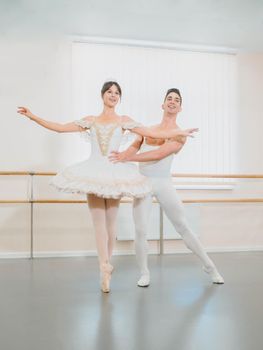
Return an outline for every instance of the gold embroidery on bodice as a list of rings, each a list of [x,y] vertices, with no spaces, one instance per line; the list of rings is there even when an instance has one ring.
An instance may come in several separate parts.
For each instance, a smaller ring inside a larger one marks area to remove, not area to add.
[[[97,123],[93,123],[94,128],[96,132],[98,143],[100,147],[101,152],[103,156],[107,156],[110,142],[112,135],[114,131],[118,126],[120,124],[115,123],[105,124],[105,125]]]

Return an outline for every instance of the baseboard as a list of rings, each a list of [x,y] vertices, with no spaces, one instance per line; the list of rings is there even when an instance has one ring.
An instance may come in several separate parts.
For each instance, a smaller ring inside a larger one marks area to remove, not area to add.
[[[236,252],[255,252],[259,251],[259,252],[263,251],[263,246],[254,246],[246,247],[240,246],[242,247],[212,247],[206,248],[206,251],[209,252],[213,253]]]
[[[80,257],[91,256],[89,257],[97,256],[97,252],[95,250],[92,250],[88,251],[54,251],[38,252],[34,252],[34,257],[39,258],[43,258],[62,257]]]
[[[49,258],[70,257],[92,257],[97,256],[97,252],[93,250],[88,251],[58,251],[36,252],[34,254],[34,258]],[[209,247],[205,248],[206,252],[211,253],[217,253],[238,252],[263,252],[263,246],[256,246],[244,247]],[[0,259],[13,259],[30,258],[30,252],[2,252],[0,255]],[[135,254],[134,250],[127,250],[123,251],[118,251],[114,252],[114,256],[118,256],[133,255]],[[182,249],[178,251],[168,251],[164,252],[165,255],[172,254],[184,254],[191,253],[191,251],[187,249]],[[151,255],[155,255],[159,253],[158,251],[148,253]]]
[[[243,246],[239,247],[205,247],[205,251],[208,253],[217,253],[244,252],[262,252],[263,250],[263,246],[241,247]],[[165,248],[164,251],[164,255],[175,254],[190,254],[192,253],[189,249],[185,248],[186,249],[181,249],[177,251],[175,250],[165,251]]]
[[[1,252],[0,255],[0,259],[19,259],[30,258],[30,253],[28,252]]]
[[[97,252],[95,250],[91,250],[89,251],[58,251],[34,252],[33,257],[36,258],[51,258],[70,257],[92,257],[97,256]],[[30,258],[30,253],[28,252],[7,252],[3,253],[4,252],[0,253],[0,259],[15,259],[26,258]],[[117,251],[113,254],[116,256],[134,255],[135,254],[134,250],[128,250],[126,251]]]

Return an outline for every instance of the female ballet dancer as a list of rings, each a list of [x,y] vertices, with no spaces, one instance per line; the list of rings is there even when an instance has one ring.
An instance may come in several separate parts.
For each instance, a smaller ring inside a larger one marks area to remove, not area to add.
[[[115,163],[119,162],[132,161],[139,162],[139,166],[140,172],[151,180],[153,190],[153,194],[157,199],[160,205],[175,228],[177,232],[181,235],[187,247],[201,259],[204,271],[210,275],[213,283],[218,284],[223,284],[224,280],[217,270],[215,265],[206,253],[198,238],[192,233],[186,221],[183,206],[181,201],[178,197],[176,190],[174,189],[170,171],[173,155],[179,152],[182,148],[186,141],[185,136],[175,138],[170,138],[163,140],[147,137],[146,138],[140,137],[124,152],[112,152],[109,159]],[[150,284],[150,275],[147,262],[147,254],[148,248],[146,236],[148,229],[149,217],[152,203],[152,199],[150,195],[143,199],[134,199],[134,207],[133,211],[136,234],[135,246],[137,259],[141,270],[141,277],[137,283],[138,286],[145,287]],[[167,91],[162,107],[163,109],[163,117],[160,124],[152,127],[151,130],[158,131],[170,130],[175,128],[179,129],[177,122],[177,115],[181,110],[182,98],[179,89],[172,88]],[[140,148],[141,153],[137,154]]]
[[[156,132],[142,126],[126,116],[120,116],[115,112],[115,108],[122,94],[121,87],[117,82],[109,81],[104,84],[101,90],[101,95],[104,105],[103,110],[98,117],[88,116],[76,121],[64,124],[48,121],[41,118],[35,115],[26,107],[18,107],[18,113],[22,114],[38,124],[50,130],[61,133],[68,132],[81,132],[85,135],[89,135],[91,144],[91,154],[88,160],[71,165],[57,175],[51,180],[51,184],[60,190],[65,192],[86,194],[95,230],[97,248],[100,266],[101,278],[101,290],[104,292],[110,292],[110,280],[113,269],[112,265],[110,264],[116,232],[116,218],[121,196],[130,196],[136,198],[141,198],[150,192],[150,184],[146,177],[140,174],[135,164],[112,164],[108,159],[109,152],[118,150],[124,130],[130,130],[141,135],[149,137],[168,137],[180,135],[191,136],[196,129],[189,129],[185,131],[171,130],[168,132]]]

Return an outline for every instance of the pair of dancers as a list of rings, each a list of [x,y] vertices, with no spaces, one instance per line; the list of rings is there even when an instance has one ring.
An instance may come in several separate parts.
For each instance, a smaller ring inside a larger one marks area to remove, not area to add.
[[[141,272],[141,276],[137,284],[143,287],[150,285],[150,276],[147,263],[147,219],[149,215],[151,203],[151,191],[155,194],[168,217],[181,235],[187,245],[202,261],[206,272],[210,274],[213,283],[224,283],[214,264],[205,252],[199,241],[188,228],[184,218],[182,206],[173,188],[169,174],[172,155],[180,150],[188,136],[192,136],[196,129],[180,130],[176,123],[176,117],[181,108],[181,95],[177,89],[168,90],[163,106],[164,114],[163,120],[160,125],[148,128],[143,126],[127,116],[120,116],[115,112],[115,108],[119,101],[122,93],[120,85],[114,81],[109,81],[104,84],[101,90],[101,95],[103,102],[103,110],[99,116],[88,116],[80,120],[64,124],[48,121],[35,115],[27,107],[19,107],[18,112],[34,121],[38,124],[50,130],[58,132],[81,132],[90,139],[91,147],[91,154],[89,159],[70,166],[52,178],[51,184],[61,191],[73,193],[85,193],[87,197],[95,231],[101,278],[101,290],[106,293],[110,291],[110,283],[113,267],[110,262],[116,237],[116,218],[121,197],[129,196],[134,198],[134,216],[136,231],[136,252]],[[124,153],[117,153],[125,130],[129,130],[141,136]],[[130,160],[141,162],[140,172],[135,164],[125,163]],[[145,152],[136,154],[142,144]]]

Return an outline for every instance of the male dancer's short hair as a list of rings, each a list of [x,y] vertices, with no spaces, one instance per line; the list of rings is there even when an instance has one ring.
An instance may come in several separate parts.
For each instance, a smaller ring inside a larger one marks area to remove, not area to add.
[[[180,99],[180,104],[182,104],[182,97],[180,92],[179,89],[175,88],[171,88],[167,90],[164,100],[165,101],[168,95],[173,92],[179,95]]]

